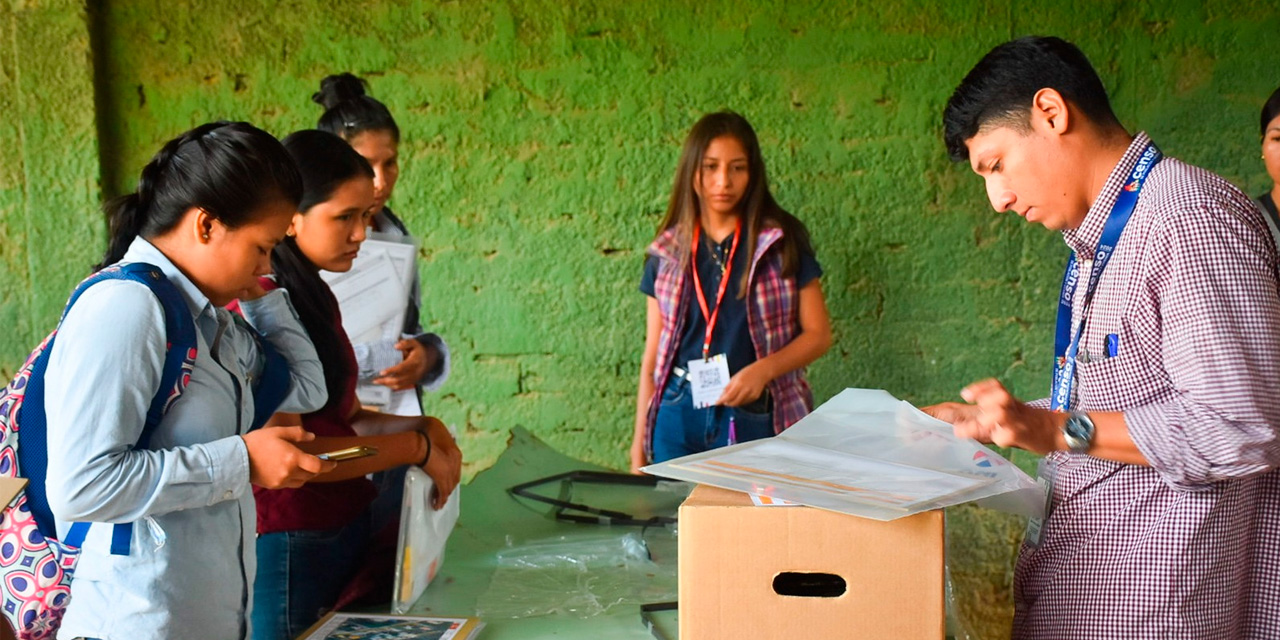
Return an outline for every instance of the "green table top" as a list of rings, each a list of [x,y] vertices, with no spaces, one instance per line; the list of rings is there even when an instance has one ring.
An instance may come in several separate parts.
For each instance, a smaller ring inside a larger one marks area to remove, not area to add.
[[[561,536],[587,538],[609,533],[641,532],[639,527],[610,527],[560,522],[550,516],[550,507],[511,497],[506,490],[517,484],[573,470],[599,468],[559,454],[522,429],[515,428],[508,449],[491,468],[480,473],[461,489],[461,515],[447,546],[444,564],[433,582],[410,610],[410,614],[444,616],[477,616],[477,600],[487,590],[497,566],[496,553],[512,544]],[[618,605],[599,615],[585,619],[561,614],[515,619],[483,618],[486,624],[479,640],[495,640],[552,638],[606,640],[653,640],[656,636],[643,624],[638,605]],[[672,531],[651,528],[643,533],[655,563],[674,567],[676,544]],[[676,638],[675,612],[666,612],[656,615],[659,637]]]

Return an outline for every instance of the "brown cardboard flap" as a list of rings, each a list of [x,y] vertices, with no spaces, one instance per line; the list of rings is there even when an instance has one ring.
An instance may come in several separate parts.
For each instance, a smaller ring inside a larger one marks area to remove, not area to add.
[[[14,500],[22,489],[24,489],[28,482],[27,478],[9,478],[0,478],[0,506],[9,506]]]

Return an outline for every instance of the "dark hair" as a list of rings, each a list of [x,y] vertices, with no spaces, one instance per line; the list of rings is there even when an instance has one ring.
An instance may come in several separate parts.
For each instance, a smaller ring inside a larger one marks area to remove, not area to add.
[[[1050,88],[1055,90],[1093,122],[1104,127],[1121,127],[1112,110],[1102,82],[1084,54],[1075,45],[1055,37],[1028,36],[995,47],[974,66],[949,99],[943,114],[944,138],[951,160],[958,162],[967,160],[969,155],[966,143],[984,127],[993,124],[1005,125],[1022,130],[1029,126],[1028,117],[1034,96],[1041,89]]]
[[[388,131],[397,144],[400,139],[400,131],[394,119],[384,104],[366,94],[366,82],[349,72],[326,76],[321,82],[320,90],[312,95],[312,100],[324,107],[325,111],[318,120],[317,129],[337,135],[346,141],[350,141],[360,134],[369,131]]]
[[[330,406],[342,399],[344,382],[352,372],[348,371],[334,324],[338,314],[337,303],[328,286],[319,276],[319,268],[302,253],[294,237],[287,237],[272,251],[271,262],[277,284],[288,291],[301,322],[316,348],[323,367]],[[366,177],[372,180],[374,174],[368,162],[345,141],[330,133],[317,130],[303,130],[289,135],[283,141],[284,148],[296,164],[301,177],[302,193],[297,210],[304,214],[317,204],[328,200],[339,186],[354,178]]]
[[[659,235],[671,228],[675,229],[682,262],[688,260],[693,230],[700,213],[699,200],[693,188],[694,181],[698,179],[704,154],[713,139],[729,135],[740,142],[747,154],[749,181],[740,204],[744,226],[743,239],[746,256],[754,256],[759,231],[767,227],[779,228],[784,232],[781,243],[784,275],[790,278],[798,270],[801,252],[812,253],[809,234],[803,223],[779,206],[769,190],[767,175],[757,136],[749,122],[739,114],[729,110],[706,115],[694,125],[684,143],[667,211],[658,231]],[[737,297],[746,297],[749,273],[743,273]]]
[[[1264,105],[1261,112],[1260,135],[1265,138],[1268,125],[1278,116],[1280,116],[1280,88],[1277,88],[1270,96]]]
[[[152,238],[172,230],[192,207],[203,209],[228,227],[235,228],[251,222],[262,205],[278,200],[296,204],[302,197],[302,181],[293,162],[279,141],[269,134],[247,123],[221,121],[201,125],[166,143],[143,169],[135,192],[109,200],[103,207],[108,227],[108,245],[101,263],[94,266],[95,271],[121,260],[135,237]]]

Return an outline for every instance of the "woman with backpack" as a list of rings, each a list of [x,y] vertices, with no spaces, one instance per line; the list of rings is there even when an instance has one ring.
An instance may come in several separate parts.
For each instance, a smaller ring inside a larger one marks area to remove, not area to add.
[[[294,487],[336,466],[296,447],[314,437],[299,427],[249,430],[254,415],[253,388],[265,355],[253,330],[223,308],[238,297],[247,320],[284,358],[291,373],[281,410],[306,411],[321,407],[328,398],[320,361],[284,292],[263,292],[255,279],[269,271],[271,250],[282,240],[301,196],[301,181],[290,157],[274,137],[245,123],[204,124],[167,143],[143,170],[136,191],[106,204],[110,244],[98,269],[115,269],[126,263],[147,263],[176,290],[194,328],[194,343],[175,388],[158,389],[173,334],[157,289],[135,281],[108,280],[89,286],[65,314],[44,375],[49,450],[46,490],[61,540],[76,522],[93,522],[83,543],[60,636],[123,640],[174,638],[246,638],[255,567],[255,506],[250,484],[271,488]],[[166,409],[153,430],[143,430],[154,401]]]

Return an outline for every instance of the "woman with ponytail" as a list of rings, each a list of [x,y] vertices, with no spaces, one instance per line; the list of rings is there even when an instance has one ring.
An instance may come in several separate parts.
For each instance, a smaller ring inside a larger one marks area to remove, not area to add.
[[[387,205],[399,177],[399,128],[386,106],[366,93],[364,81],[348,72],[325,77],[312,99],[325,109],[318,122],[317,129],[334,134],[346,141],[369,163],[374,173],[374,203],[370,225],[373,231],[410,243],[413,238],[407,227]],[[420,318],[421,292],[418,272],[415,267],[405,317],[402,340],[356,344],[355,349],[362,382],[385,385],[395,391],[417,389],[420,400],[422,390],[435,391],[443,385],[449,374],[449,350],[439,335],[424,332]]]
[[[257,335],[222,307],[238,297],[246,319],[286,359],[291,374],[282,410],[309,411],[324,405],[327,397],[320,361],[284,292],[263,292],[255,279],[268,271],[271,251],[282,240],[301,195],[300,177],[285,149],[272,136],[243,122],[203,124],[166,144],[143,170],[137,190],[106,205],[110,240],[99,270],[125,263],[146,263],[171,284],[194,325],[195,355],[179,384],[186,384],[152,430],[144,430],[150,406],[163,390],[158,389],[171,338],[157,289],[134,280],[108,279],[88,287],[63,317],[44,377],[49,447],[46,490],[61,540],[74,522],[130,524],[122,541],[119,526],[91,526],[82,547],[60,636],[113,639],[246,638],[255,567],[252,485],[271,488],[295,487],[336,466],[298,448],[314,437],[299,427],[249,430],[255,409],[250,386],[261,372],[264,353]]]
[[[320,410],[300,415],[277,412],[272,424],[300,425],[317,438],[301,446],[316,453],[366,445],[376,451],[371,456],[344,461],[299,489],[255,489],[258,507],[258,566],[253,619],[255,640],[281,640],[296,637],[336,603],[355,573],[375,564],[385,564],[386,584],[390,584],[394,555],[378,561],[370,555],[375,535],[386,528],[391,514],[374,506],[378,490],[367,474],[418,465],[436,482],[435,507],[441,507],[460,480],[461,454],[447,428],[436,417],[403,417],[363,410],[354,395],[358,374],[355,352],[343,329],[337,301],[318,271],[349,271],[361,245],[374,202],[373,172],[367,162],[339,137],[315,129],[293,133],[283,141],[302,175],[303,195],[284,240],[272,253],[274,281],[263,279],[262,286],[287,290],[294,302],[302,322],[321,356],[329,400]]]

